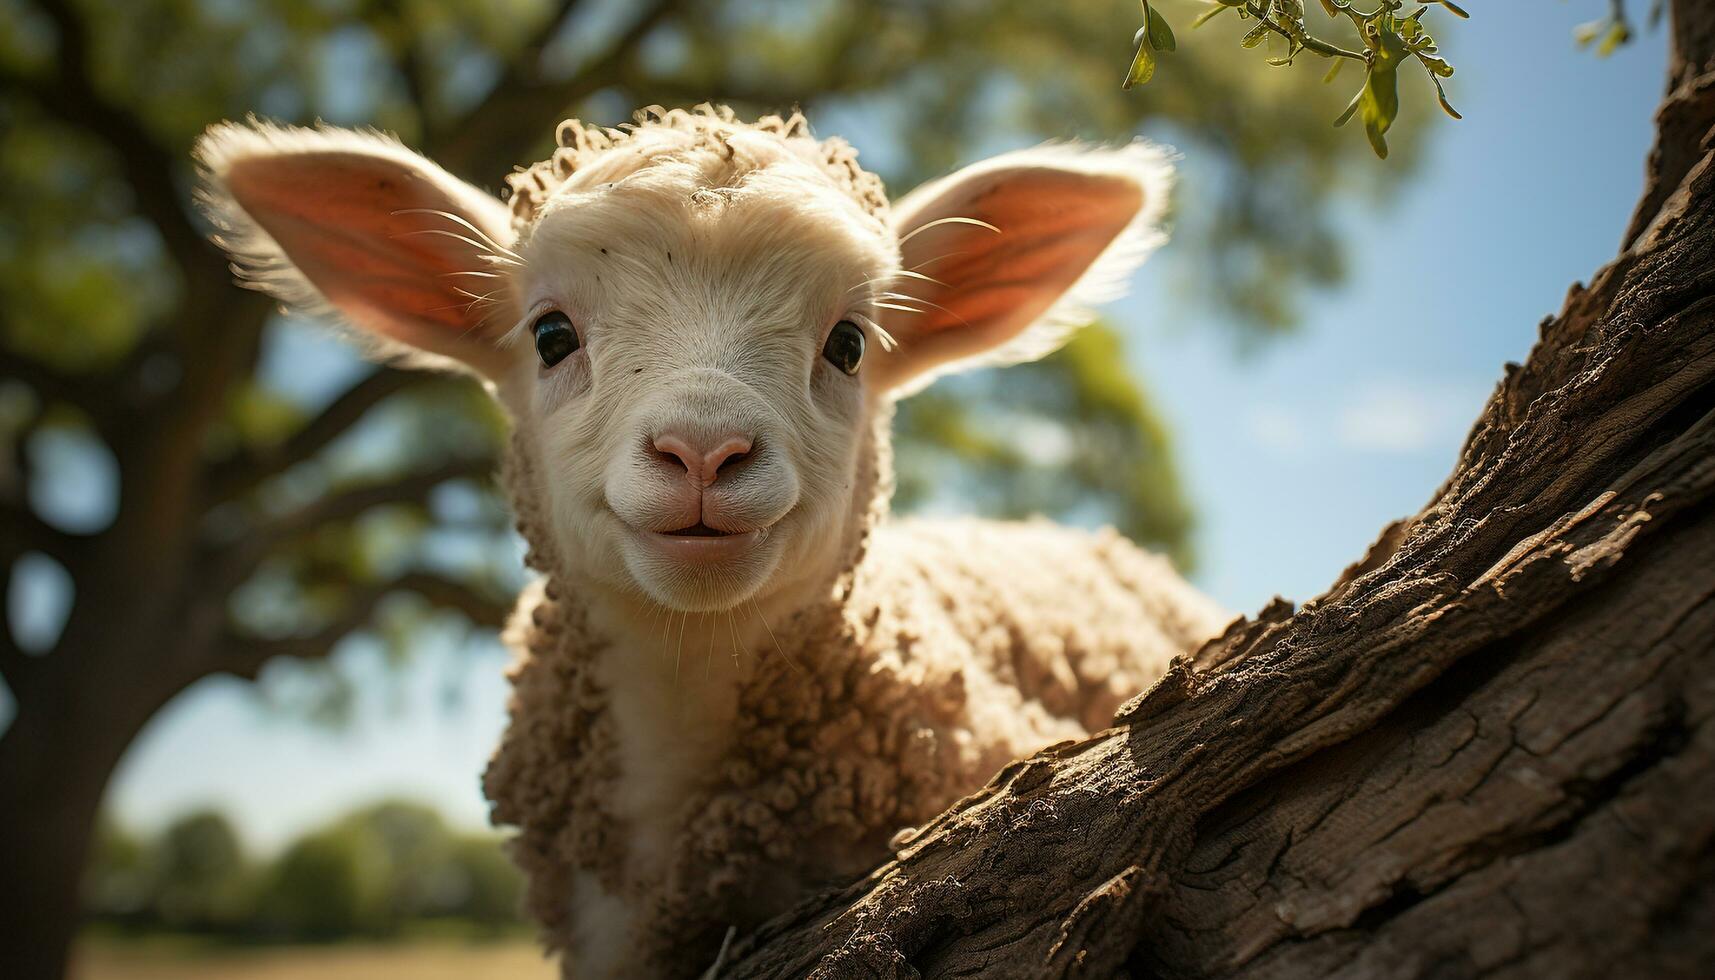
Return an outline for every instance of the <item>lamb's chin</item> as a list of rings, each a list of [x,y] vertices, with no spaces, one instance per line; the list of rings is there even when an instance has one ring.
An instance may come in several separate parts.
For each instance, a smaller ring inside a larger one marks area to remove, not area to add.
[[[688,612],[718,612],[736,608],[756,596],[766,585],[780,564],[783,549],[767,527],[737,534],[715,536],[666,534],[638,531],[629,534],[621,549],[628,572],[647,595],[667,608]]]

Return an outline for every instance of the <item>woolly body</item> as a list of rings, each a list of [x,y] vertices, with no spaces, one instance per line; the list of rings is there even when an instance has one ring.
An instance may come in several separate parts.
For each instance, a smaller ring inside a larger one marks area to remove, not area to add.
[[[512,852],[529,879],[529,906],[570,977],[693,976],[709,964],[729,927],[752,927],[818,885],[872,867],[896,833],[927,819],[1018,756],[1106,725],[1117,705],[1222,626],[1223,616],[1161,561],[1117,537],[1031,523],[887,521],[892,402],[949,370],[1029,359],[1053,350],[1159,241],[1170,169],[1157,148],[1045,147],[998,157],[921,188],[893,207],[844,142],[812,140],[800,115],[742,124],[723,108],[647,112],[625,131],[562,123],[555,155],[512,176],[506,206],[379,135],[252,125],[216,127],[200,144],[205,203],[243,280],[303,310],[339,314],[383,354],[480,372],[515,424],[505,478],[539,582],[524,595],[506,638],[519,651],[510,726],[484,780],[497,822],[519,828]],[[883,353],[836,368],[823,347],[840,328]],[[539,362],[529,336],[551,314],[562,333],[562,353]],[[483,295],[450,285],[461,276],[500,285]]]
[[[1170,659],[1217,633],[1226,620],[1211,602],[1184,583],[1165,559],[1142,551],[1110,530],[1090,534],[1042,522],[887,520],[884,484],[871,480],[876,500],[847,550],[852,559],[816,602],[770,625],[760,612],[691,623],[689,633],[720,640],[683,645],[686,626],[668,616],[643,635],[620,626],[635,649],[597,625],[602,613],[578,601],[579,586],[544,565],[544,583],[524,595],[506,639],[520,655],[512,670],[511,723],[484,779],[497,821],[519,827],[512,854],[529,878],[528,908],[553,947],[568,950],[567,976],[695,976],[710,963],[728,927],[753,927],[818,886],[864,871],[886,856],[889,839],[978,788],[1008,761],[1106,726],[1119,704],[1163,674]],[[886,419],[874,434],[875,469],[886,468]]]

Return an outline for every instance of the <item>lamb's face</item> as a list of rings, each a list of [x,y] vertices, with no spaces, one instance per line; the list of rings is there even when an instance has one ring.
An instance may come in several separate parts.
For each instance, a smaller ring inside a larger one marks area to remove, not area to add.
[[[869,501],[854,501],[854,475],[871,407],[864,371],[883,354],[870,303],[898,259],[893,236],[810,166],[784,158],[716,190],[695,163],[659,162],[615,181],[573,180],[554,195],[517,251],[524,265],[511,275],[519,317],[505,341],[515,361],[500,378],[499,390],[533,447],[559,555],[579,572],[676,610],[724,610],[829,573],[849,524]]]
[[[1040,357],[1086,317],[1081,304],[1111,296],[1157,240],[1169,169],[1161,151],[1140,143],[1120,148],[1039,147],[980,162],[905,195],[884,224],[878,186],[841,143],[811,141],[801,117],[746,126],[712,107],[695,113],[647,113],[634,133],[597,135],[570,121],[559,132],[567,152],[517,176],[543,194],[515,197],[522,237],[512,208],[389,139],[352,131],[230,124],[213,127],[198,144],[203,200],[242,279],[300,309],[339,316],[388,356],[474,372],[491,383],[521,429],[532,532],[552,534],[553,555],[573,571],[677,610],[720,610],[826,579],[871,503],[857,476],[876,405],[952,369]],[[883,352],[881,328],[899,343]]]

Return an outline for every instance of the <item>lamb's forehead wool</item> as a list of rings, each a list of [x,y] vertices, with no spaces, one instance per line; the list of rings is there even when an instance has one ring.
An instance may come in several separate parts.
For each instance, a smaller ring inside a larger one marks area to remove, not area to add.
[[[703,104],[690,110],[650,107],[637,111],[634,123],[607,129],[568,118],[556,130],[556,149],[548,159],[520,169],[506,178],[514,230],[522,237],[531,229],[556,191],[572,183],[588,185],[618,180],[652,164],[670,160],[699,162],[714,184],[736,185],[750,172],[789,159],[810,165],[882,227],[887,223],[888,202],[881,179],[861,167],[856,150],[840,138],[814,139],[804,116],[797,110],[786,116],[770,115],[745,124],[728,107]]]

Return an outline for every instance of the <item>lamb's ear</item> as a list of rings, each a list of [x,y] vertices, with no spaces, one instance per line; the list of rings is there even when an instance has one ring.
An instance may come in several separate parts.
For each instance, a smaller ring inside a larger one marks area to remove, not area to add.
[[[893,210],[905,274],[889,290],[911,298],[884,300],[877,319],[899,344],[895,351],[874,354],[865,366],[873,385],[898,391],[914,390],[940,374],[977,365],[1014,363],[1038,358],[1058,348],[1072,331],[1090,321],[1089,305],[1115,298],[1125,290],[1130,274],[1165,237],[1158,226],[1166,208],[1173,170],[1166,152],[1142,141],[1118,149],[1052,145],[1001,155],[922,186],[905,197]]]
[[[207,130],[194,150],[203,174],[199,197],[216,229],[215,241],[228,252],[244,285],[269,293],[297,311],[336,315],[359,330],[382,355],[412,354],[418,362],[449,358],[494,377],[507,362],[494,340],[512,321],[513,301],[506,286],[511,234],[508,207],[389,138],[375,133],[328,128],[284,127],[252,120],[249,124],[222,123]]]

